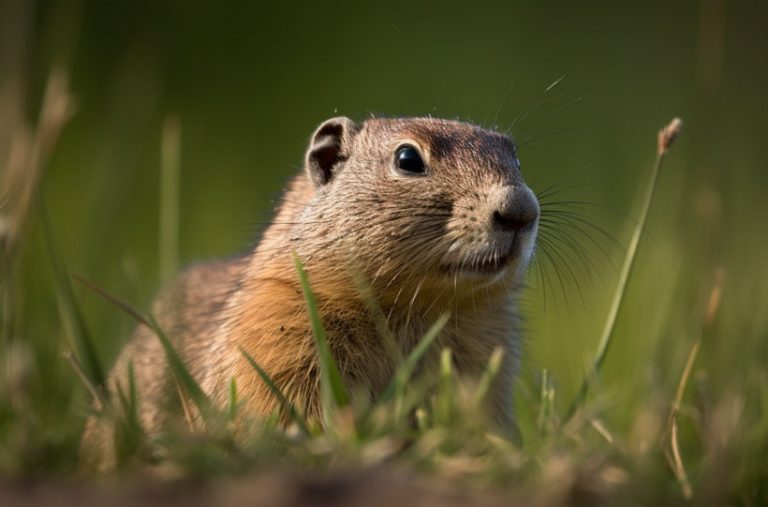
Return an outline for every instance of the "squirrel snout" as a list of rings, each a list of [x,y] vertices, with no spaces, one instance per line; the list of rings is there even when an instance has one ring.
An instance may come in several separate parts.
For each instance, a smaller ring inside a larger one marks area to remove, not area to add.
[[[537,201],[531,190],[525,186],[519,187],[507,186],[502,188],[498,195],[499,199],[492,216],[492,222],[494,227],[499,230],[511,232],[517,232],[522,231],[531,227],[536,223],[539,215],[539,206]]]

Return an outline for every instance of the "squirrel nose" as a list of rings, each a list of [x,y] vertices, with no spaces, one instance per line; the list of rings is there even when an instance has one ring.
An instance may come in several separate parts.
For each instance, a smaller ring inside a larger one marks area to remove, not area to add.
[[[531,190],[524,186],[522,187],[504,187],[503,196],[499,204],[493,213],[492,218],[494,227],[502,231],[517,232],[530,228],[536,221],[539,215],[539,208],[538,203]]]

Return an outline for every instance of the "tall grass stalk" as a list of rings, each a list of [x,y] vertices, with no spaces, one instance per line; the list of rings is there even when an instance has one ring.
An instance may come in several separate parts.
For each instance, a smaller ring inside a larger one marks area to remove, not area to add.
[[[633,269],[639,243],[641,238],[652,199],[655,192],[659,174],[667,151],[682,129],[682,121],[678,118],[674,118],[666,127],[659,131],[657,142],[657,154],[648,185],[642,201],[640,218],[638,219],[631,238],[610,307],[592,364],[566,414],[566,421],[570,420],[578,408],[583,404],[592,380],[598,375],[607,354],[613,337],[617,317],[622,307],[625,297],[628,279]]]

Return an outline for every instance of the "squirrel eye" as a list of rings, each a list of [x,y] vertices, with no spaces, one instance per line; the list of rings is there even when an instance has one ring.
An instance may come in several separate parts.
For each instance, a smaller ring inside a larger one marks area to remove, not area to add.
[[[424,174],[426,170],[425,164],[418,151],[412,145],[403,145],[397,149],[395,156],[395,161],[398,168],[405,173],[420,175]]]

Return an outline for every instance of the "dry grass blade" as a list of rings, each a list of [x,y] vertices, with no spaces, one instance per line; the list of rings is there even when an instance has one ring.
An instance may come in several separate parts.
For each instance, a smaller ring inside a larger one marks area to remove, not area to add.
[[[30,210],[37,194],[43,170],[63,128],[74,110],[69,92],[67,75],[59,70],[53,70],[48,77],[35,131],[23,124],[23,98],[13,93],[0,98],[0,136],[4,137],[0,142],[0,193],[0,306],[2,325],[2,339],[6,342],[12,339],[14,332],[14,286],[15,258],[20,246]],[[4,58],[0,55],[0,65]]]
[[[660,157],[665,154],[680,134],[682,130],[683,123],[680,118],[674,118],[668,125],[659,131],[657,143],[657,152]]]
[[[556,392],[548,369],[543,369],[541,377],[541,383],[539,397],[539,410],[537,416],[537,425],[539,432],[543,435],[547,432],[548,423],[553,419]]]
[[[99,287],[93,284],[89,281],[76,274],[72,274],[73,278],[117,307],[147,327],[152,328],[152,325],[149,320],[131,305],[115,297]]]
[[[599,419],[593,418],[588,421],[590,425],[609,445],[614,446],[616,441],[610,432],[602,422]]]
[[[687,358],[685,366],[676,390],[675,398],[673,402],[668,421],[668,425],[670,437],[670,448],[672,456],[672,467],[676,477],[681,486],[684,497],[690,499],[693,493],[683,461],[679,446],[678,435],[678,418],[682,404],[684,393],[700,348],[703,334],[710,328],[719,307],[724,279],[724,268],[719,268],[716,273],[715,281],[709,296],[701,332],[693,344]]]
[[[641,213],[633,232],[619,278],[592,365],[566,415],[565,421],[570,420],[579,406],[583,403],[589,388],[590,382],[598,373],[604,361],[611,342],[617,318],[623,304],[628,280],[633,268],[639,243],[641,238],[664,158],[673,141],[678,137],[682,127],[682,121],[678,118],[674,119],[658,133],[657,156],[650,176],[650,180],[642,202]]]
[[[63,355],[66,360],[72,367],[78,377],[83,383],[91,395],[94,401],[95,407],[98,410],[102,410],[105,405],[105,401],[97,386],[95,386],[84,370],[82,366],[71,350],[67,350]]]
[[[189,404],[189,400],[182,387],[176,375],[173,378],[178,397],[181,405],[183,414],[189,430],[190,432],[194,433],[196,429],[194,419],[193,412]]]
[[[3,161],[4,171],[2,184],[3,192],[0,208],[6,229],[2,243],[7,255],[15,249],[22,234],[33,199],[38,187],[42,172],[64,126],[71,116],[74,110],[68,86],[68,79],[65,73],[59,70],[53,70],[49,76],[44,93],[37,125],[32,137],[23,129],[15,134],[8,161]]]

